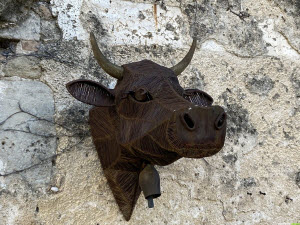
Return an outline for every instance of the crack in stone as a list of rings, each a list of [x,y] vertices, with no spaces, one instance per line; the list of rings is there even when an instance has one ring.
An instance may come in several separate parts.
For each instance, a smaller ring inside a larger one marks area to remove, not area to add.
[[[163,10],[168,10],[165,8],[166,6],[171,7],[176,7],[175,5],[171,5],[167,4],[164,0],[153,0],[150,2],[145,2],[146,1],[142,2],[135,2],[131,0],[122,0],[122,2],[129,2],[133,4],[135,3],[136,4],[151,5],[155,4],[160,6]]]
[[[40,159],[39,158],[40,162],[20,170],[17,170],[10,173],[4,174],[0,174],[0,177],[6,177],[10,175],[22,173],[23,172],[37,167],[55,159],[56,157],[66,153],[71,152],[71,149],[75,147],[81,143],[88,135],[89,131],[83,133],[79,135],[80,134],[68,135],[45,135],[41,134],[33,133],[29,130],[29,131],[20,130],[16,129],[4,129],[1,131],[20,132],[21,132],[47,138],[54,138],[67,137],[71,138],[73,137],[77,137],[81,138],[77,143],[68,148],[63,149],[60,153],[56,154],[44,159]],[[13,117],[15,115],[20,113],[24,113],[29,115],[36,119],[36,121],[45,121],[50,123],[54,125],[57,125],[69,131],[73,130],[62,125],[47,119],[41,118],[31,113],[24,110],[21,106],[20,102],[18,102],[19,111],[12,114],[3,121],[0,124],[0,125],[4,125],[6,121]]]
[[[50,120],[49,120],[42,118],[39,117],[33,114],[26,111],[21,107],[20,102],[18,102],[18,106],[20,110],[19,112],[22,112],[31,116],[35,118],[39,121],[45,121],[50,123],[54,125],[57,125],[69,131],[73,131],[73,129],[68,128],[63,125],[57,123]]]
[[[5,124],[6,121],[15,115],[19,113],[22,113],[22,111],[17,111],[19,112],[16,112],[7,117],[6,119],[1,122],[0,121],[0,126]]]
[[[20,132],[29,134],[41,137],[51,138],[55,137],[59,137],[60,136],[54,135],[45,135],[34,133],[32,133],[29,129],[29,131],[14,129],[5,129],[2,131],[15,132]]]
[[[232,6],[230,4],[227,9],[227,11],[228,11],[237,16],[243,21],[245,21],[245,18],[249,18],[251,16],[248,12],[244,11],[241,11],[237,13],[232,10]]]
[[[225,213],[225,209],[224,202],[221,200],[218,201],[221,203],[222,207],[222,215],[225,221],[230,221],[226,218]]]
[[[217,43],[218,45],[222,46],[223,49],[228,53],[234,56],[245,59],[253,59],[257,57],[261,56],[264,54],[260,54],[253,56],[241,55],[235,52],[229,50],[221,43],[216,39],[214,38],[208,38],[202,41],[204,42],[200,43],[203,44],[205,42],[209,41],[213,41]]]
[[[204,158],[202,158],[202,161],[204,161],[206,165],[206,166],[210,166],[210,165],[206,159]]]
[[[18,132],[20,132],[30,134],[41,137],[49,138],[53,138],[68,137],[87,137],[87,135],[45,135],[34,133],[30,131],[19,130],[15,129],[5,129],[2,131]],[[83,134],[85,134],[89,133],[87,132],[85,133]]]
[[[246,210],[241,210],[240,213],[246,213],[244,214],[251,213],[255,213],[256,211],[257,210],[252,210],[244,211]]]
[[[278,31],[279,34],[282,35],[283,38],[287,41],[288,45],[300,55],[300,50],[293,46],[291,42],[290,42],[288,38],[282,31]]]
[[[219,199],[215,200],[213,199],[207,198],[207,200],[213,202],[217,203],[221,203],[222,207],[222,215],[225,221],[231,221],[227,219],[225,215],[225,209],[224,202],[223,201]]]
[[[6,174],[0,174],[0,177],[6,177],[11,175],[18,174],[31,169],[34,168],[35,168],[48,162],[54,160],[52,159],[56,159],[57,157],[67,153],[72,152],[71,150],[82,142],[87,136],[83,136],[77,143],[68,148],[63,149],[62,152],[53,155],[44,159],[40,159],[40,162],[30,166],[23,169],[14,171]]]

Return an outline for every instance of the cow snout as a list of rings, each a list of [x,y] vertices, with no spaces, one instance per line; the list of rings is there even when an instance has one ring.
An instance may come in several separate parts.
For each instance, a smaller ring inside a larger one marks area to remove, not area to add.
[[[223,108],[219,106],[202,107],[198,106],[191,106],[191,107],[183,109],[179,111],[175,111],[172,118],[173,118],[170,122],[167,129],[168,140],[171,144],[174,151],[178,153],[181,157],[198,158],[210,156],[216,153],[223,147],[225,139],[226,131],[226,123],[227,117],[225,112]]]
[[[185,129],[189,130],[190,131],[194,131],[197,127],[199,128],[200,126],[205,127],[210,126],[207,124],[211,124],[212,129],[220,130],[225,126],[227,117],[225,112],[224,112],[223,108],[216,106],[218,107],[212,107],[207,109],[205,108],[191,108],[188,110],[184,112],[179,115],[181,122]],[[212,123],[208,122],[212,120]]]

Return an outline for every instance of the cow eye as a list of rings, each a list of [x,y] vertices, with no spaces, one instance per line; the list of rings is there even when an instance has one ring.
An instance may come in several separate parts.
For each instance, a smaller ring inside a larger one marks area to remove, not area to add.
[[[137,101],[142,102],[146,102],[152,100],[152,96],[150,94],[146,89],[142,88],[139,89],[135,91],[131,91],[130,93],[133,98]]]

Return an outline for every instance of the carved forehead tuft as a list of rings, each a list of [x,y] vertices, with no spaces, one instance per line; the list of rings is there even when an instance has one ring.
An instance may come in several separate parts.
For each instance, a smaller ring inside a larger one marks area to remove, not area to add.
[[[182,93],[182,89],[175,74],[171,69],[167,68],[149,60],[143,60],[141,61],[123,65],[124,71],[122,80],[119,80],[115,88],[115,93],[118,99],[124,92],[133,91],[133,89],[140,87],[146,87],[150,92],[158,94],[166,88],[168,89],[173,88],[180,96]],[[160,88],[163,84],[164,88]]]
[[[148,76],[146,77],[156,76],[158,75],[164,77],[168,77],[172,76],[176,77],[175,73],[170,69],[166,67],[160,65],[156,63],[149,60],[142,60],[142,61],[126,64],[122,66],[124,69],[124,76],[132,78],[135,76]]]

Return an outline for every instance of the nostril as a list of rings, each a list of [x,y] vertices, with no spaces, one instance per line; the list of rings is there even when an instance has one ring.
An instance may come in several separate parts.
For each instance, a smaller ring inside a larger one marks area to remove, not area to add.
[[[215,122],[215,126],[217,129],[221,129],[224,125],[226,121],[226,113],[224,112],[220,114],[217,118]]]
[[[183,116],[184,121],[186,126],[188,127],[186,128],[193,129],[195,126],[195,124],[193,120],[188,113],[184,113]]]

